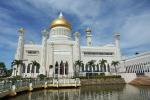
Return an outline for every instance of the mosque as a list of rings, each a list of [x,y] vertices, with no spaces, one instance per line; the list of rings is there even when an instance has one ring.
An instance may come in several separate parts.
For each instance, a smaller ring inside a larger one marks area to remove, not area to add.
[[[52,21],[50,25],[49,30],[43,30],[42,33],[42,40],[41,44],[37,44],[31,43],[25,44],[24,31],[23,27],[19,30],[19,34],[18,45],[14,59],[21,60],[24,62],[24,66],[13,66],[13,69],[12,76],[20,75],[23,77],[37,77],[37,75],[42,74],[43,74],[49,77],[70,77],[74,76],[75,68],[75,62],[78,60],[83,61],[82,73],[80,74],[85,74],[91,69],[88,69],[86,65],[89,61],[94,60],[96,64],[97,62],[98,64],[99,60],[103,59],[107,60],[107,64],[110,65],[112,61],[120,61],[121,57],[120,48],[120,34],[115,32],[114,37],[114,41],[112,44],[108,44],[101,46],[92,46],[92,32],[90,28],[85,29],[86,46],[81,46],[80,43],[80,33],[78,32],[72,33],[72,27],[70,23],[66,20],[62,14],[61,12],[60,14],[56,19]],[[37,61],[40,65],[40,67],[38,68],[31,66],[31,61]],[[101,72],[99,66],[98,66],[94,69],[92,69],[92,72]],[[105,71],[106,72],[110,71],[107,67]]]

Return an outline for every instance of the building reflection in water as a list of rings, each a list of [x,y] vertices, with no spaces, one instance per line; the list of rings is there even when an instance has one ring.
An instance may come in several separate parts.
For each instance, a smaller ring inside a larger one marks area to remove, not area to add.
[[[24,94],[19,95],[13,98],[8,99],[11,100],[149,100],[150,98],[150,87],[137,87],[130,85],[107,85],[103,86],[84,86],[80,88],[76,89],[50,89],[40,90],[32,92],[31,92]]]

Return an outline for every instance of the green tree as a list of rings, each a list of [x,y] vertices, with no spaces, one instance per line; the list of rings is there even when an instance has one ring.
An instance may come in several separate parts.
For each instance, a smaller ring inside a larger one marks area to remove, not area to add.
[[[37,76],[40,80],[44,80],[46,77],[46,75],[41,74]]]
[[[87,63],[89,65],[87,66],[91,66],[89,67],[94,69],[95,65],[95,60],[92,60]]]
[[[103,67],[105,72],[106,70],[106,66],[107,60],[106,60],[103,59],[99,61],[99,65],[101,66],[101,72]]]
[[[7,71],[6,69],[6,77],[10,77],[12,73],[12,69],[8,69]]]
[[[6,68],[5,63],[4,62],[0,62],[0,68]]]
[[[40,74],[39,73],[40,65],[37,61],[34,60],[33,62],[32,60],[30,64],[32,65],[31,74],[32,72],[34,77],[35,69],[36,67],[36,73]]]
[[[17,59],[13,60],[12,64],[11,62],[11,67],[15,66],[16,64],[17,68],[14,68],[14,70],[16,70],[16,75],[18,74],[18,68],[20,66],[24,66],[22,65],[24,64],[22,60],[15,60]],[[19,68],[21,69],[23,67]],[[15,76],[15,73],[14,74]],[[14,71],[14,72],[15,72],[15,71]]]
[[[3,72],[2,74],[1,72],[2,76],[6,76],[7,70],[7,69],[4,62],[0,62],[0,69],[4,71]]]
[[[76,61],[75,62],[75,75],[76,77],[78,73],[79,74],[80,69],[82,66],[83,65],[83,61],[79,60],[78,60]],[[78,65],[78,69],[77,67]]]
[[[117,74],[117,68],[116,67],[119,65],[119,61],[112,61],[111,65],[115,67],[115,68],[116,76]]]

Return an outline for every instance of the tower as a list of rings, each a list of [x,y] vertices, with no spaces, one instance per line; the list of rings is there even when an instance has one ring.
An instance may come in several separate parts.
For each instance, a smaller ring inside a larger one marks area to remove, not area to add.
[[[18,44],[15,57],[16,60],[23,60],[24,48],[24,32],[25,32],[24,28],[20,28],[18,31],[19,33]],[[20,66],[19,66],[16,71],[18,71],[18,73],[16,74],[20,75],[21,74],[21,70]]]
[[[81,56],[80,47],[80,33],[79,32],[75,32],[75,39],[76,45],[76,49],[77,53],[76,51],[77,55],[76,53],[77,57],[76,62],[77,60],[81,60]]]
[[[116,33],[114,34],[115,42],[116,52],[117,58],[116,56],[116,60],[120,61],[121,59],[120,44],[120,33]]]
[[[42,46],[41,59],[41,74],[47,74],[45,73],[46,69],[46,60],[47,46],[48,32],[45,28],[41,33],[42,33]]]
[[[58,41],[56,40],[60,41],[63,41],[72,40],[72,33],[71,32],[72,28],[70,23],[63,17],[62,13],[60,13],[58,17],[53,21],[52,22],[50,26],[50,30],[49,37],[48,41]]]
[[[75,52],[74,46],[75,48],[75,41],[73,41],[72,36],[72,28],[70,23],[63,17],[62,13],[60,13],[58,17],[52,21],[51,25],[50,23],[50,28],[49,37],[47,41],[47,52],[46,57],[47,55],[46,65],[47,67],[52,65],[53,66],[49,71],[49,76],[58,77],[69,77],[73,76],[73,66],[75,57],[73,56],[77,53],[73,53]]]
[[[86,46],[91,46],[91,37],[92,37],[91,33],[91,29],[89,28],[88,28],[85,30],[86,34]]]

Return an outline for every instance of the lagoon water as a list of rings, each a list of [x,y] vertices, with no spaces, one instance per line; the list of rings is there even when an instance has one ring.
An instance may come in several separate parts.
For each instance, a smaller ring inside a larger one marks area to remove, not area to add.
[[[106,85],[102,86],[98,85],[96,86],[83,86],[77,89],[51,89],[39,90],[31,92],[27,92],[19,94],[16,96],[12,98],[6,98],[9,100],[150,100],[150,86],[140,86],[140,87],[129,85]]]

